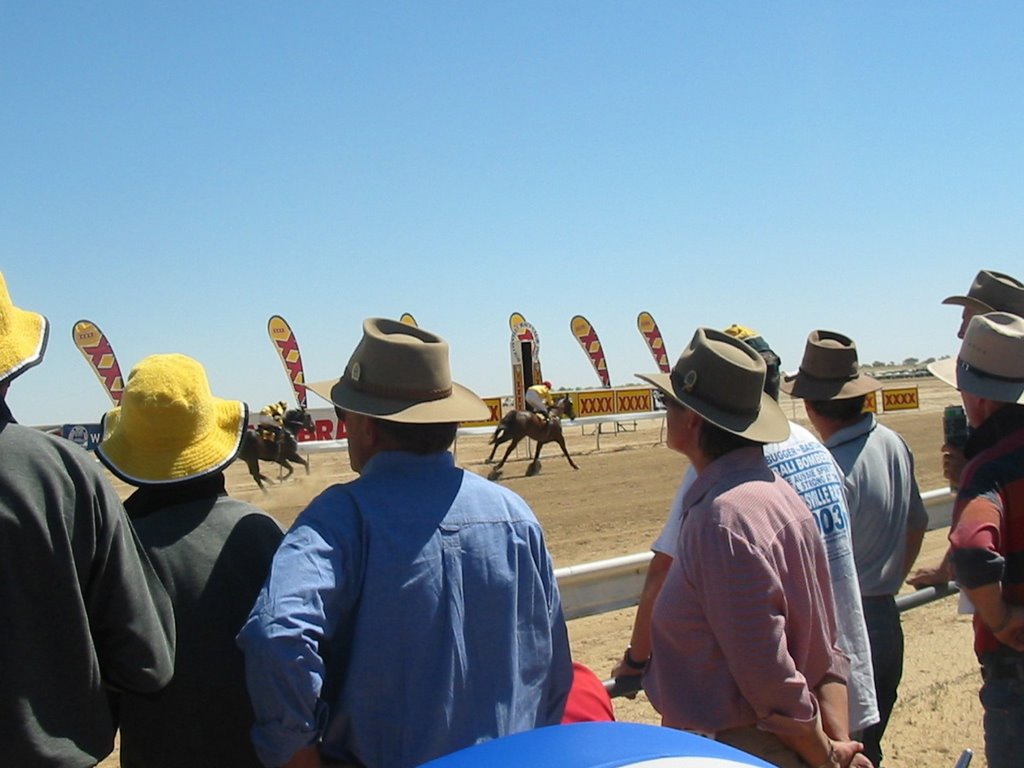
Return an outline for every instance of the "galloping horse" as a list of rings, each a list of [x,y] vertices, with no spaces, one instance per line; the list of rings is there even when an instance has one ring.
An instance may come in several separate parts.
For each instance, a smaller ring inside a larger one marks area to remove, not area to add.
[[[293,472],[292,461],[302,464],[309,475],[309,462],[298,453],[297,434],[302,428],[312,432],[314,428],[311,416],[306,409],[301,408],[287,410],[284,416],[283,426],[273,440],[264,439],[256,429],[247,429],[243,435],[238,455],[246,464],[253,478],[262,491],[266,491],[263,481],[272,482],[269,478],[260,472],[259,461],[269,461],[277,463],[288,472],[280,480],[287,479]]]
[[[578,468],[567,451],[562,431],[561,418],[564,414],[574,421],[575,417],[572,401],[568,396],[563,396],[549,409],[547,421],[533,412],[514,410],[505,415],[502,419],[490,441],[494,448],[485,463],[491,463],[499,444],[511,441],[504,455],[488,476],[493,480],[500,475],[501,469],[511,452],[522,439],[527,437],[535,441],[537,447],[533,460],[527,468],[526,476],[531,476],[537,473],[540,467],[539,458],[543,444],[550,442],[557,442],[573,470]]]

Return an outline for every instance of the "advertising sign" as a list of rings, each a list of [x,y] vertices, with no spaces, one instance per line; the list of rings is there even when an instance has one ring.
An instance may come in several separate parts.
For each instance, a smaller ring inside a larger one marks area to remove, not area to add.
[[[73,327],[72,334],[74,342],[101,383],[114,405],[120,405],[123,394],[124,385],[120,367],[110,344],[105,335],[95,324],[87,320],[79,320]]]
[[[278,353],[295,394],[297,403],[303,408],[307,407],[307,396],[303,368],[300,351],[295,337],[288,323],[281,317],[277,315],[272,315],[268,322],[268,334]]]

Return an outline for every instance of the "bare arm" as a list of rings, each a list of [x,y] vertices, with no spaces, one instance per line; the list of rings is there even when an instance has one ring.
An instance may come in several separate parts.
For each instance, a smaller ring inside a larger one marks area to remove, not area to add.
[[[997,582],[972,589],[963,587],[962,590],[971,601],[981,619],[989,628],[997,640],[1019,652],[1024,651],[1024,607],[1008,604],[1003,600],[1001,587]]]
[[[915,571],[906,579],[906,583],[918,589],[930,586],[946,585],[952,578],[952,570],[950,564],[951,551],[948,547],[941,561],[936,566],[920,568]]]
[[[650,624],[653,605],[661,589],[673,558],[661,552],[655,552],[648,568],[635,617],[630,642],[630,654],[634,661],[642,662],[647,660],[651,653]],[[612,677],[621,677],[642,674],[642,670],[629,667],[623,658],[612,670]]]
[[[849,741],[849,722],[847,684],[835,678],[827,678],[814,690],[818,699],[823,729],[830,738],[842,741]]]
[[[905,556],[903,571],[903,579],[906,579],[918,556],[922,545],[925,532],[925,528],[908,528],[906,535]]]

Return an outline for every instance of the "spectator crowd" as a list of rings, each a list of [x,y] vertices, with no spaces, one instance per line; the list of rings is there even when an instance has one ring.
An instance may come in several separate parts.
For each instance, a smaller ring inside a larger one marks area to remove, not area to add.
[[[573,661],[551,556],[535,512],[513,491],[458,466],[451,451],[459,423],[486,418],[490,410],[476,394],[453,380],[446,340],[416,325],[370,317],[339,378],[307,385],[344,421],[353,480],[331,486],[312,499],[286,532],[260,508],[229,496],[223,471],[235,460],[250,419],[246,403],[213,395],[203,365],[182,354],[151,354],[132,367],[120,404],[104,415],[96,460],[79,446],[18,424],[5,396],[45,355],[50,329],[45,315],[16,306],[0,274],[0,597],[6,631],[0,636],[0,736],[7,765],[92,767],[110,753],[119,732],[122,766],[417,766],[491,739],[569,722],[614,719],[613,705],[595,672]],[[954,580],[973,606],[988,766],[1019,765],[1024,736],[1024,284],[1007,275],[982,269],[966,294],[944,300],[963,307],[959,355],[930,365],[933,374],[960,392],[969,429],[966,445],[943,445],[945,473],[957,492],[947,554],[940,563],[913,571],[927,523],[910,448],[864,406],[880,383],[862,371],[855,340],[835,330],[811,330],[797,372],[787,375],[768,341],[748,326],[698,327],[669,373],[637,374],[659,391],[666,408],[667,446],[689,462],[658,539],[627,644],[612,677],[638,676],[664,726],[703,735],[783,768],[883,766],[886,727],[898,697],[905,641],[895,596],[905,582],[919,587]],[[813,432],[789,420],[777,404],[780,390],[802,401]],[[122,503],[102,467],[135,489]],[[551,393],[536,393],[533,418],[542,419]]]

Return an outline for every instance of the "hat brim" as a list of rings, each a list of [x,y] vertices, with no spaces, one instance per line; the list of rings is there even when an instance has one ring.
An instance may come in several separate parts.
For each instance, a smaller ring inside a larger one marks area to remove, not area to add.
[[[998,380],[980,375],[968,367],[961,364],[958,359],[947,358],[928,364],[927,369],[937,378],[961,392],[1003,403],[1024,404],[1024,381],[1016,381]]]
[[[0,383],[11,380],[42,361],[47,345],[49,333],[49,324],[45,316],[38,313],[11,307],[8,319],[9,333],[4,345],[4,349],[0,352]]]
[[[638,374],[634,375],[651,384],[664,394],[682,405],[695,411],[700,416],[723,430],[759,443],[769,443],[780,442],[788,438],[790,433],[789,421],[779,405],[770,395],[762,392],[759,411],[754,418],[715,407],[684,392],[680,393],[675,390],[672,383],[671,374]]]
[[[450,396],[438,400],[424,401],[384,398],[354,389],[346,378],[308,383],[305,388],[330,403],[343,410],[385,420],[403,423],[422,424],[463,422],[484,420],[490,418],[490,409],[475,393],[460,384],[453,382]]]
[[[248,421],[248,407],[244,402],[212,398],[215,424],[208,432],[198,438],[184,449],[161,442],[154,445],[140,446],[130,439],[126,429],[118,429],[122,414],[122,407],[115,407],[102,418],[103,438],[95,451],[102,462],[115,476],[132,485],[175,483],[208,475],[223,469],[237,456]]]
[[[941,304],[948,305],[959,305],[971,309],[977,313],[986,313],[994,311],[994,308],[983,302],[975,298],[968,296],[950,296],[943,300]]]
[[[815,379],[797,372],[791,375],[784,375],[780,384],[780,389],[787,394],[795,398],[816,401],[847,399],[866,395],[882,388],[882,384],[876,379],[866,374],[859,374],[854,379],[846,380],[837,380]]]

